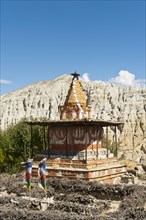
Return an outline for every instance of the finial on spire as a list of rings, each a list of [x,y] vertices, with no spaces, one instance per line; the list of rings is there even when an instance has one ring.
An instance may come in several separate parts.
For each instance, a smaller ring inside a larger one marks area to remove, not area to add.
[[[76,69],[75,72],[71,74],[73,77],[73,79],[76,78],[78,79],[78,76],[80,76],[80,74],[76,72]]]

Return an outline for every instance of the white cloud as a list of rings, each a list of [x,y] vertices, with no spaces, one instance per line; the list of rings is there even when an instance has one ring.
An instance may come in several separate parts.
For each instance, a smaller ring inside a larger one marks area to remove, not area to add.
[[[0,84],[2,84],[11,85],[12,83],[12,81],[1,79],[0,80]]]
[[[114,78],[111,79],[110,82],[125,86],[136,86],[140,87],[138,86],[143,86],[145,82],[145,80],[139,80],[141,79],[136,80],[135,77],[135,75],[134,74],[129,72],[126,70],[122,70],[118,73],[120,74]]]
[[[88,73],[84,73],[81,78],[83,80],[87,82],[90,82],[89,75]]]

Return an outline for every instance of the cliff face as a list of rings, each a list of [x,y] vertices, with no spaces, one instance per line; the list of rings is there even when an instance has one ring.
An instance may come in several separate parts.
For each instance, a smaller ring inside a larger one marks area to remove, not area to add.
[[[88,104],[92,105],[92,119],[100,119],[118,121],[123,121],[125,126],[118,128],[118,138],[120,142],[120,148],[119,157],[124,153],[127,159],[139,160],[141,156],[146,157],[146,90],[137,88],[129,87],[119,87],[110,83],[105,83],[97,81],[87,82],[82,81],[83,88],[86,95]],[[25,118],[47,118],[52,120],[59,119],[58,106],[63,105],[69,88],[72,77],[68,75],[62,75],[62,76],[51,81],[42,81],[37,83],[31,84],[22,88],[12,92],[1,96],[1,128],[6,129],[8,125],[17,123],[20,119]],[[110,139],[114,138],[114,130],[115,129],[111,128],[109,134]]]

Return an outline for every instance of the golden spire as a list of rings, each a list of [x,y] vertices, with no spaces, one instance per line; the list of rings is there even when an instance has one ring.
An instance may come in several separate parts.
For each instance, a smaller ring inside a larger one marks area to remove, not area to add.
[[[80,74],[75,71],[75,72],[71,74],[73,77],[71,85],[66,99],[65,104],[66,105],[71,105],[71,106],[80,104],[81,105],[86,106],[86,100],[85,96],[83,92],[82,86],[78,78],[79,75],[80,77]]]
[[[86,105],[86,98],[84,93],[83,92],[82,86],[80,82],[78,77],[81,75],[75,71],[75,72],[71,74],[73,77],[66,99],[64,106],[60,106],[60,119],[63,120],[78,120],[90,118],[90,114],[91,108]]]

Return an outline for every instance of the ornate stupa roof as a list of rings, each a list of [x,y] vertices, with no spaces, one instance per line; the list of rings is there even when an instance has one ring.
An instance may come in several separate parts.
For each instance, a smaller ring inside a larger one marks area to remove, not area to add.
[[[72,106],[80,104],[80,105],[85,106],[86,106],[86,98],[83,92],[83,89],[81,84],[78,78],[79,75],[80,77],[80,74],[79,74],[75,72],[75,73],[70,74],[73,75],[72,84],[71,82],[70,88],[68,94],[66,98],[65,104],[66,106],[68,105]]]
[[[90,115],[91,107],[87,106],[86,101],[86,97],[83,91],[83,89],[80,81],[78,77],[81,75],[76,72],[75,72],[71,74],[73,76],[67,96],[65,102],[63,106],[59,106],[60,114],[60,119],[63,120],[77,120],[90,118]]]

